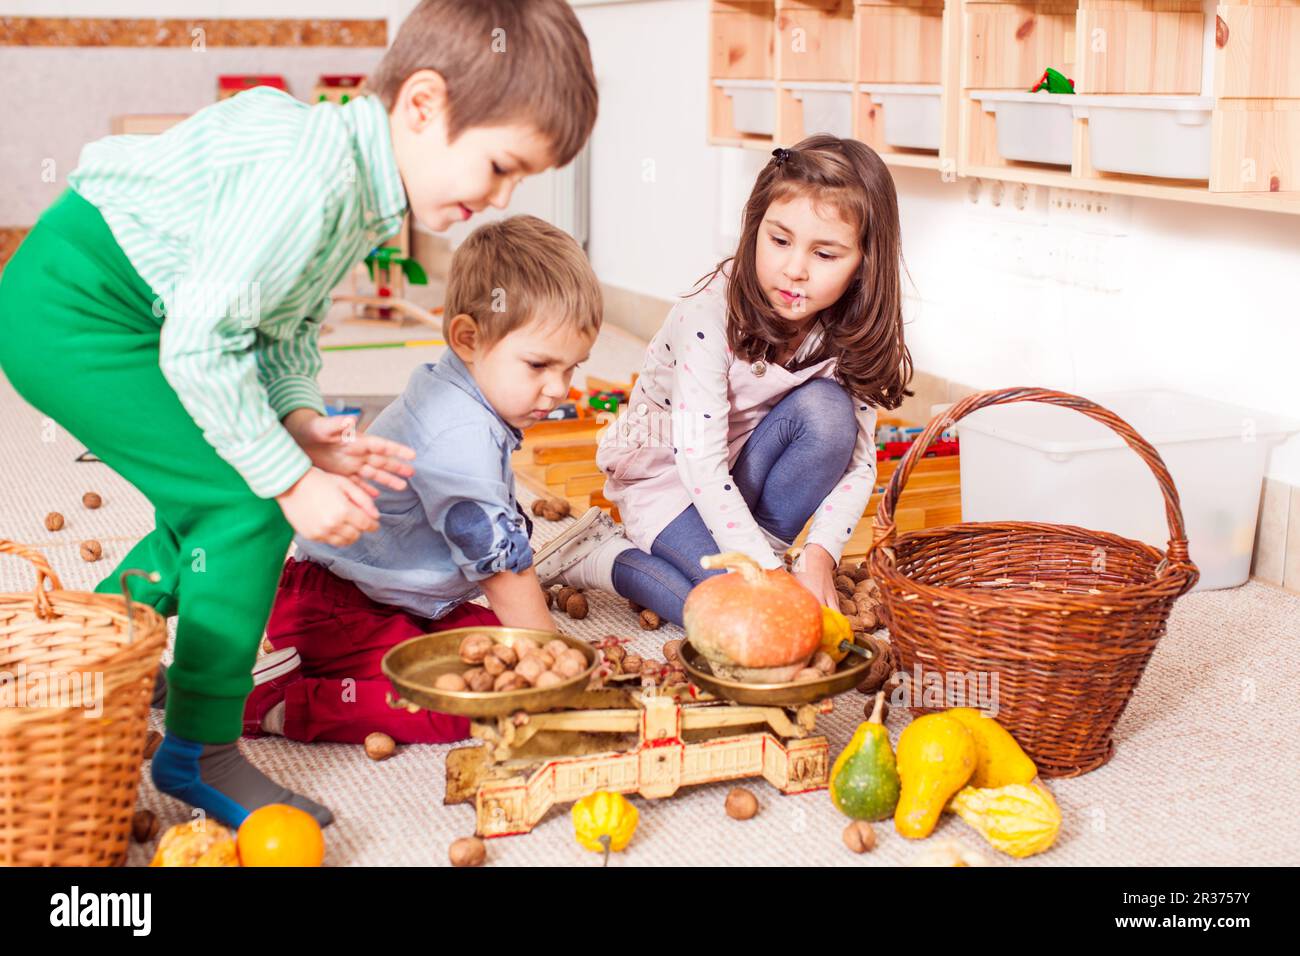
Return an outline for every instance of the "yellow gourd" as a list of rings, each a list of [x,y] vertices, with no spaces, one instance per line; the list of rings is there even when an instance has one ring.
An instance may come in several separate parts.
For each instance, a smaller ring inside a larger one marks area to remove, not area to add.
[[[231,832],[224,827],[211,821],[206,821],[198,825],[187,823],[173,825],[163,834],[150,867],[233,867],[239,865],[235,840]]]
[[[897,745],[896,760],[902,790],[894,815],[896,829],[903,837],[920,840],[931,833],[950,798],[968,782],[975,768],[977,751],[974,738],[963,724],[944,714],[929,714],[917,718],[903,730]]]
[[[604,853],[607,866],[609,851],[622,851],[628,845],[638,825],[639,815],[635,807],[620,794],[606,791],[597,791],[577,801],[572,808],[572,818],[577,842],[588,850]]]
[[[841,648],[841,644],[846,641],[851,645],[854,639],[852,629],[846,617],[838,609],[822,606],[823,631],[820,650],[825,651],[838,665],[850,651],[846,648]]]
[[[1016,858],[1023,858],[1045,851],[1054,843],[1061,825],[1061,812],[1052,795],[1040,782],[1028,784],[1013,784],[998,788],[965,787],[953,797],[948,808],[979,832],[993,847]]]
[[[947,711],[946,715],[962,723],[974,737],[977,750],[976,767],[969,784],[977,788],[998,788],[1013,784],[1028,784],[1037,777],[1037,768],[1009,732],[994,720],[971,708],[954,708]]]

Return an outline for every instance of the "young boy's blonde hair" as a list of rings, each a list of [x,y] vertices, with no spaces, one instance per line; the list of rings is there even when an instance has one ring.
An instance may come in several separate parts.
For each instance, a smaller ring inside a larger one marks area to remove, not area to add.
[[[366,85],[391,112],[400,88],[412,74],[424,68],[441,74],[448,90],[448,139],[453,142],[467,128],[516,123],[533,125],[550,143],[556,167],[569,163],[589,137],[597,112],[597,92],[587,39],[567,0],[424,0],[404,20],[393,43]]]
[[[591,338],[598,333],[603,315],[603,300],[600,285],[582,248],[569,234],[533,215],[518,215],[478,227],[457,249],[451,261],[444,305],[444,338],[448,338],[450,320],[460,313],[473,317],[485,345],[489,346],[537,318],[549,323],[562,323]]]

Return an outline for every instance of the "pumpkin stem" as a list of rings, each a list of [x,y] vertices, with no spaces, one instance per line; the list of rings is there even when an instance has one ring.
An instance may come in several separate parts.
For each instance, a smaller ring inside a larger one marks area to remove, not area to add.
[[[611,848],[611,837],[607,834],[603,834],[598,837],[598,842],[604,847],[604,856],[602,866],[607,867]]]
[[[759,584],[763,579],[763,572],[761,567],[747,555],[741,552],[733,551],[714,555],[705,556],[701,558],[701,567],[710,570],[720,568],[725,568],[730,571],[738,571],[742,573],[749,584]]]
[[[884,691],[880,689],[877,693],[872,713],[869,719],[870,723],[882,724],[882,715],[884,700]]]

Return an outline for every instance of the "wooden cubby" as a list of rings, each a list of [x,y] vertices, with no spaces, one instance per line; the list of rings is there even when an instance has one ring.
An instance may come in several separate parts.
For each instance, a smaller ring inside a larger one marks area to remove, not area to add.
[[[851,96],[850,119],[838,124],[875,149],[891,165],[936,169],[944,179],[972,177],[1300,214],[1300,0],[1220,0],[1214,7],[1201,0],[774,0],[714,0],[711,7],[710,143],[761,148],[793,144],[810,131],[804,117],[808,83],[819,93]],[[1185,179],[1104,170],[1121,168],[1092,153],[1094,137],[1103,137],[1100,110],[1137,107],[1211,118],[1196,147],[1176,152],[1196,159]],[[1050,152],[1054,163],[1017,161],[999,153],[996,116],[970,94],[981,91],[1028,91],[1050,65],[1072,79],[1079,97],[1065,127],[1057,118],[1058,143]],[[886,140],[887,110],[862,84],[936,85],[940,88],[938,149],[894,146]],[[730,98],[714,85],[718,78],[762,83],[769,94],[771,117],[764,116],[765,135],[744,134],[735,128]],[[1178,110],[1140,97],[1181,97]]]

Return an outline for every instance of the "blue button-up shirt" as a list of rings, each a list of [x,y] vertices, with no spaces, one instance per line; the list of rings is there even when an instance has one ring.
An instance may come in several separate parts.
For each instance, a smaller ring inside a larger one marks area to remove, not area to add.
[[[298,556],[318,562],[337,575],[351,581],[373,600],[407,609],[423,617],[438,618],[481,593],[476,583],[502,571],[522,572],[533,564],[529,522],[518,506],[510,455],[521,445],[522,433],[504,421],[488,403],[463,362],[449,348],[437,365],[426,364],[415,370],[402,394],[378,416],[367,431],[410,446],[416,451],[415,473],[402,492],[382,487],[375,502],[380,514],[380,527],[344,549],[297,537]]]

